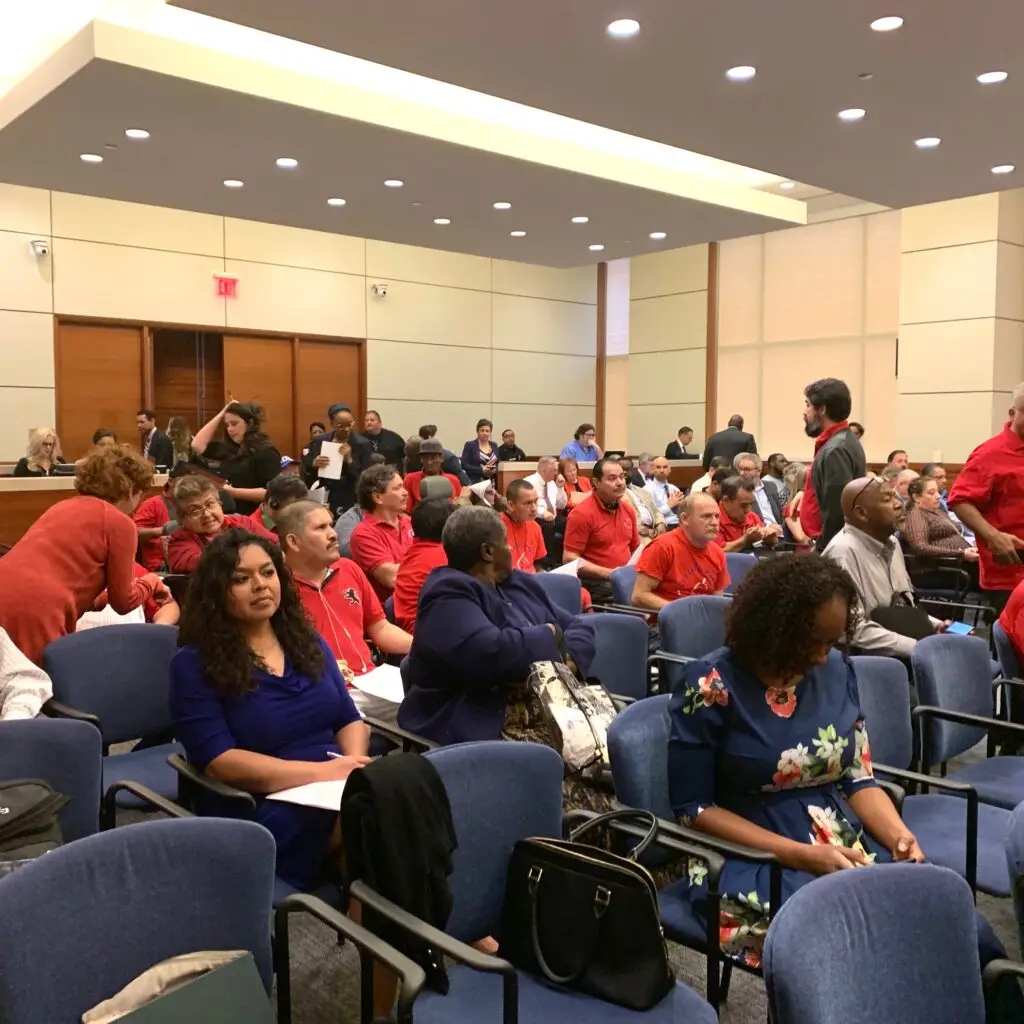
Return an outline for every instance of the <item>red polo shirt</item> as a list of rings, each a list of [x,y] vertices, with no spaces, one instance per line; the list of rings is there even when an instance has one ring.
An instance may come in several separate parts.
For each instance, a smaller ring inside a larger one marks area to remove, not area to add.
[[[167,556],[168,568],[173,573],[189,573],[194,570],[206,546],[221,534],[209,535],[201,534],[185,529],[179,529],[170,535]],[[226,532],[234,528],[239,528],[247,530],[278,544],[278,538],[260,523],[255,523],[251,517],[235,514],[225,515],[220,533]]]
[[[958,502],[968,502],[974,505],[994,529],[1024,539],[1024,443],[1007,423],[1002,432],[979,446],[973,451],[959,473],[946,502],[951,509]],[[1024,565],[1002,565],[993,559],[989,546],[979,534],[977,538],[981,588],[991,590],[1011,590],[1024,579]]]
[[[565,551],[577,552],[587,561],[607,569],[614,569],[627,564],[633,552],[639,544],[637,517],[627,499],[620,500],[615,509],[609,509],[593,492],[569,512],[563,544]]]
[[[715,594],[728,586],[730,579],[722,546],[713,542],[701,548],[696,547],[682,528],[657,536],[645,549],[636,564],[637,572],[656,580],[658,584],[654,591],[655,595],[668,601],[696,594]]]
[[[715,539],[715,543],[722,548],[727,544],[742,538],[747,530],[753,527],[763,526],[763,522],[758,514],[751,510],[747,514],[742,524],[735,523],[729,516],[724,507],[720,503],[720,516],[719,531]]]
[[[368,577],[375,593],[382,602],[391,596],[391,590],[379,584],[373,577],[374,570],[382,564],[391,563],[399,564],[412,544],[414,537],[409,516],[401,514],[395,527],[375,515],[367,515],[352,531],[349,547],[352,558]]]
[[[800,510],[800,525],[804,532],[812,539],[821,536],[823,526],[817,496],[814,490],[812,481],[813,459],[812,464],[808,466],[805,481],[805,488]],[[821,449],[831,437],[841,430],[847,429],[849,425],[848,421],[844,420],[824,430],[815,440],[814,450],[816,459]]]
[[[535,519],[520,524],[513,521],[506,513],[502,513],[501,518],[506,530],[509,545],[512,552],[512,568],[529,573],[536,573],[535,562],[545,557],[547,552],[540,526]]]
[[[158,494],[147,498],[140,503],[133,516],[136,527],[149,528],[162,527],[171,521],[171,501],[165,494]],[[139,540],[139,561],[149,572],[161,569],[166,561],[162,536],[143,541]]]
[[[414,632],[419,593],[429,574],[434,568],[447,565],[447,558],[441,543],[433,541],[415,539],[401,561],[396,579],[394,591],[394,621],[403,629],[410,633]]]
[[[408,493],[407,511],[411,514],[413,508],[420,500],[420,487],[425,475],[421,470],[406,474],[403,481]],[[456,476],[443,472],[441,475],[452,485],[452,499],[458,498],[462,491],[462,484]]]

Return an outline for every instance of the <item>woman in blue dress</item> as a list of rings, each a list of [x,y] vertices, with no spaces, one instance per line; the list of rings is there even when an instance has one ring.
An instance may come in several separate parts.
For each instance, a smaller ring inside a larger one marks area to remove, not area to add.
[[[874,781],[867,730],[860,710],[854,669],[837,645],[853,632],[859,604],[851,578],[831,560],[813,556],[779,556],[761,561],[738,588],[727,617],[725,646],[690,665],[670,701],[669,783],[673,810],[683,823],[714,836],[774,854],[782,865],[782,900],[819,875],[893,861],[924,861],[925,855],[886,794]],[[720,879],[720,941],[723,952],[748,966],[758,966],[768,922],[769,865],[728,858]],[[692,860],[683,894],[702,919],[707,912],[706,870]],[[986,921],[978,918],[982,962],[1005,953]]]
[[[192,576],[179,630],[182,648],[172,661],[170,702],[176,737],[184,746],[190,762],[211,777],[256,796],[255,819],[271,831],[277,844],[277,874],[296,889],[309,889],[329,876],[330,853],[340,844],[339,813],[266,799],[267,794],[312,782],[343,779],[368,761],[369,732],[348,694],[339,666],[306,617],[276,545],[238,528],[220,536],[206,548]],[[231,816],[231,807],[210,803],[202,812]]]

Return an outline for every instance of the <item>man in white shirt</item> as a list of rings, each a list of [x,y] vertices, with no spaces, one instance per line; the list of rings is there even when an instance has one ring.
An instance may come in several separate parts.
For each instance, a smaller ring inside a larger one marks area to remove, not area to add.
[[[555,483],[558,472],[558,460],[550,455],[538,460],[536,472],[526,477],[525,481],[537,492],[538,497],[536,517],[543,522],[554,522],[557,512],[566,507],[566,496],[564,490]]]
[[[741,453],[735,457],[733,466],[737,473],[747,481],[754,495],[756,510],[765,524],[777,526],[780,537],[784,520],[781,500],[777,489],[771,481],[764,481],[761,476],[763,462],[757,454]]]
[[[661,456],[654,459],[651,464],[653,477],[645,483],[645,489],[652,495],[657,509],[662,514],[669,529],[678,525],[679,521],[677,509],[685,498],[680,489],[669,482],[671,467],[667,458]]]

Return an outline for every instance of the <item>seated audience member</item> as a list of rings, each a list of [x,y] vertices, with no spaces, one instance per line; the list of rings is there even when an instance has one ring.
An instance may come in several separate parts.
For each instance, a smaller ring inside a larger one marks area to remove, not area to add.
[[[774,546],[779,536],[778,527],[766,526],[754,509],[754,493],[749,483],[741,476],[734,475],[722,482],[721,489],[719,531],[715,541],[727,552],[740,551],[751,551],[755,545],[761,543],[768,547]]]
[[[455,453],[443,448],[442,472],[457,477],[464,488],[470,486],[470,481],[463,468],[460,460]],[[418,449],[413,455],[409,454],[408,441],[406,447],[406,462],[405,469],[406,473],[415,472],[422,468],[419,461]],[[420,440],[425,440],[435,438],[438,430],[437,426],[433,424],[427,424],[420,427],[418,433]]]
[[[654,479],[652,465],[655,457],[652,453],[644,451],[637,458],[637,465],[634,470],[631,459],[619,459],[623,462],[628,484],[643,487]]]
[[[171,442],[172,458],[171,466],[181,462],[189,462],[192,455],[192,442],[193,436],[187,420],[181,416],[172,416],[169,420],[166,433]]]
[[[633,605],[658,610],[673,600],[693,595],[721,594],[730,582],[723,548],[714,542],[718,532],[720,512],[717,503],[708,494],[698,493],[685,498],[679,508],[679,528],[656,539],[644,549],[637,563],[637,577],[631,600]]]
[[[91,443],[93,447],[116,447],[118,444],[117,434],[112,430],[104,428],[99,428],[93,433]]]
[[[498,457],[496,447],[491,440],[492,422],[487,419],[480,419],[476,426],[476,438],[464,444],[461,460],[464,472],[472,484],[479,483],[484,480],[493,478],[497,472]]]
[[[205,547],[219,535],[232,529],[241,528],[257,534],[276,544],[276,536],[265,528],[254,523],[250,517],[236,514],[225,515],[214,480],[195,474],[179,478],[173,488],[172,497],[179,528],[171,534],[168,542],[167,561],[171,573],[191,573],[196,567]]]
[[[51,427],[33,428],[30,434],[25,456],[19,459],[13,470],[13,477],[41,477],[53,475],[54,468],[58,465],[64,465],[59,440],[56,433]]]
[[[691,485],[690,493],[700,493],[705,490],[710,486],[714,473],[720,469],[729,469],[731,474],[732,468],[732,460],[724,456],[714,456],[710,461],[709,469]]]
[[[182,463],[174,466],[168,475],[167,481],[159,494],[149,496],[143,500],[133,514],[133,519],[137,526],[139,542],[138,549],[138,562],[149,571],[158,571],[166,568],[166,538],[179,528],[173,501],[173,488],[177,479],[191,473],[186,464]]]
[[[580,475],[577,459],[571,457],[559,458],[557,465],[559,471],[555,481],[566,498],[564,507],[571,508],[577,504],[593,491],[591,481],[588,477]]]
[[[969,529],[950,508],[948,502],[947,475],[945,468],[942,464],[932,462],[922,465],[921,477],[934,479],[938,488],[940,506],[954,524],[960,534],[970,547],[976,547],[976,538],[974,532]]]
[[[666,446],[665,457],[671,460],[694,459],[700,457],[695,453],[688,452],[688,446],[692,444],[693,438],[693,429],[687,426],[682,426],[677,432],[677,438]]]
[[[630,502],[637,516],[637,524],[641,546],[646,546],[654,538],[666,532],[667,526],[664,517],[657,507],[652,494],[643,486],[631,483],[625,489],[625,496]],[[631,480],[634,475],[627,470],[629,460],[620,460],[624,463],[624,471],[627,475],[627,480]]]
[[[674,528],[679,523],[678,510],[684,499],[683,492],[669,481],[671,470],[668,458],[658,457],[651,461],[652,477],[645,482],[645,489],[652,495],[656,507],[663,517],[668,529]]]
[[[894,534],[903,517],[902,507],[889,484],[878,477],[853,480],[843,489],[842,502],[845,525],[827,546],[823,554],[837,563],[847,572],[852,580],[864,613],[847,639],[850,645],[864,652],[909,658],[917,639],[887,628],[871,618],[878,610],[914,606],[914,593],[899,543]],[[944,632],[949,623],[928,616],[934,632]]]
[[[722,467],[714,470],[712,474],[710,483],[700,492],[695,488],[690,490],[690,494],[705,493],[713,497],[715,501],[720,503],[722,495],[722,487],[726,480],[733,478],[736,474],[731,467]]]
[[[538,493],[537,519],[546,522],[552,522],[556,517],[558,511],[566,508],[567,501],[565,492],[561,486],[556,483],[559,474],[558,465],[559,460],[551,456],[544,456],[538,460],[536,472],[526,477],[525,481]]]
[[[783,509],[784,523],[796,545],[796,552],[805,553],[813,550],[813,540],[804,530],[800,522],[800,510],[807,481],[807,468],[803,463],[793,462],[787,464],[784,474],[784,481],[790,497]]]
[[[39,667],[31,662],[18,648],[4,629],[0,627],[0,721],[8,721],[35,718],[43,704],[52,697],[52,684],[48,675]]]
[[[289,505],[299,501],[310,500],[309,489],[299,477],[282,472],[267,484],[267,498],[252,515],[246,518],[251,525],[242,525],[258,534],[264,531],[276,535],[276,526],[279,515]]]
[[[125,615],[113,614],[109,608],[105,591],[97,599],[92,608],[81,616],[76,624],[75,632],[103,626],[139,623],[146,623],[172,626],[177,625],[180,618],[180,607],[172,595],[159,601],[154,597],[149,598],[144,604]],[[137,563],[133,566],[136,579],[147,575],[147,569]]]
[[[334,656],[306,617],[277,545],[240,530],[232,530],[205,550],[197,568],[178,634],[182,647],[172,662],[170,704],[175,736],[183,745],[190,762],[213,779],[250,793],[256,798],[255,820],[270,830],[277,844],[277,875],[295,888],[306,889],[329,879],[330,856],[338,842],[338,812],[264,799],[267,794],[313,782],[345,779],[354,770],[368,763],[369,733],[354,704]],[[203,810],[208,814],[231,813],[211,797]]]
[[[413,509],[411,519],[414,541],[400,563],[394,590],[394,616],[396,624],[410,634],[414,632],[420,592],[430,573],[436,568],[447,565],[447,559],[441,541],[444,526],[455,507],[451,500],[438,498],[423,500]]]
[[[383,427],[380,414],[375,410],[368,410],[364,419],[363,435],[370,445],[372,452],[381,456],[384,463],[392,465],[401,471],[404,465],[404,453],[405,443],[401,435],[394,431]]]
[[[900,470],[906,470],[909,466],[909,460],[908,453],[904,450],[897,449],[890,452],[886,462],[887,468],[894,468]]]
[[[441,442],[434,438],[419,441],[418,452],[421,470],[405,474],[404,483],[408,495],[407,504],[407,512],[411,513],[414,506],[421,500],[420,488],[423,478],[442,477],[448,481],[452,489],[452,499],[458,498],[464,489],[458,477],[442,472],[442,465],[444,448]]]
[[[509,547],[511,551],[511,564],[513,569],[528,573],[534,573],[541,567],[537,564],[548,556],[542,532],[536,517],[538,494],[534,487],[526,480],[514,480],[508,486],[506,493],[507,511],[500,516],[505,527]]]
[[[608,604],[613,600],[609,576],[613,570],[627,564],[640,543],[636,515],[630,502],[622,500],[626,489],[626,479],[622,465],[609,459],[600,459],[594,464],[592,479],[594,490],[591,496],[571,510],[567,522],[563,545],[563,563],[579,559],[578,575],[594,602]]]
[[[313,421],[309,426],[308,430],[309,434],[309,440],[311,441],[320,435],[327,433],[326,425],[320,421]]]
[[[602,450],[596,442],[596,429],[593,424],[582,423],[574,433],[574,441],[568,443],[561,449],[560,458],[573,457],[579,462],[595,462],[603,457]]]
[[[354,431],[354,417],[348,406],[332,406],[331,419],[331,432],[311,440],[304,461],[303,476],[308,487],[318,482],[327,493],[327,503],[336,518],[356,504],[356,484],[362,471],[370,466],[370,457],[373,453],[368,441]],[[330,455],[324,449],[325,444],[339,446],[337,450],[343,460],[340,477],[336,479],[320,474],[331,463]]]
[[[900,534],[912,554],[928,557],[949,557],[960,558],[967,562],[978,562],[978,550],[969,545],[949,516],[942,508],[938,483],[933,477],[920,476],[909,484],[905,519],[900,528]]]
[[[143,456],[157,467],[162,467],[166,470],[172,467],[174,463],[173,445],[168,435],[159,429],[156,422],[156,415],[152,409],[139,409],[136,416],[136,423],[140,438],[140,443]]]
[[[499,462],[518,461],[526,461],[526,453],[516,443],[515,432],[511,429],[502,430],[501,443],[498,448],[497,455]]]
[[[762,461],[757,454],[742,453],[734,458],[734,471],[746,481],[754,496],[755,502],[754,509],[764,525],[777,526],[781,529],[784,517],[783,506],[778,490],[772,481],[761,476]]]
[[[362,520],[367,513],[358,504],[336,519],[335,528],[338,539],[341,557],[351,558],[350,545],[351,535],[355,528]]]
[[[853,434],[854,433],[858,440],[862,441],[865,431],[863,425],[855,421],[849,421],[849,428]]]
[[[363,472],[358,483],[358,501],[365,515],[352,531],[349,543],[352,559],[367,575],[378,598],[383,603],[392,594],[399,565],[413,541],[411,521],[404,511],[407,505],[407,494],[402,478],[394,467],[385,464],[371,467]]]
[[[886,793],[874,783],[866,723],[859,705],[856,672],[838,645],[856,631],[859,597],[847,574],[824,557],[775,558],[758,564],[739,587],[727,614],[725,646],[690,665],[671,697],[668,778],[673,813],[688,826],[716,837],[774,854],[782,866],[782,901],[818,876],[851,867],[902,861],[924,861],[926,856]],[[758,966],[768,924],[769,872],[756,862],[727,857],[719,882],[722,953],[748,966]],[[706,873],[692,872],[680,895],[704,923],[710,910]],[[1000,944],[985,920],[978,916],[981,961],[1002,955]]]
[[[909,488],[911,483],[919,478],[919,474],[915,471],[910,469],[902,469],[896,477],[894,489],[896,496],[902,505],[906,508],[909,498]]]
[[[290,456],[282,455],[280,465],[280,475],[295,477],[301,477],[301,465],[294,459]]]
[[[763,480],[775,486],[782,507],[789,501],[789,488],[785,478],[785,471],[789,463],[784,454],[780,453],[773,453],[767,457],[762,468]]]

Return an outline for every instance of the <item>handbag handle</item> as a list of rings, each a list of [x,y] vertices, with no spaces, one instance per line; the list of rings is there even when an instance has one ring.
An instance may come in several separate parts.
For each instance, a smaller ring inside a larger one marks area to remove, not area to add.
[[[545,977],[554,984],[569,985],[579,979],[585,972],[597,947],[601,929],[599,924],[595,929],[594,936],[587,954],[582,960],[582,966],[578,971],[565,975],[558,975],[549,966],[542,952],[540,939],[538,918],[539,888],[543,873],[543,869],[536,869],[536,875],[531,874],[528,888],[531,906],[531,944],[537,963]],[[610,899],[610,892],[599,886],[595,898],[595,916],[599,923]],[[598,898],[602,893],[604,898],[599,902]]]
[[[633,848],[628,855],[629,859],[637,860],[657,838],[659,830],[658,819],[652,812],[640,809],[620,809],[600,814],[586,822],[571,832],[569,837],[570,841],[576,842],[587,832],[614,821],[623,821],[633,819],[639,819],[648,826],[648,833]]]

